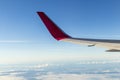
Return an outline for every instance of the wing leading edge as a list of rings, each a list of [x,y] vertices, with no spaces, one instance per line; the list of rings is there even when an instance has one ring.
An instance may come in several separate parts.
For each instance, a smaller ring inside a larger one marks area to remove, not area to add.
[[[70,43],[83,44],[88,45],[88,47],[97,46],[106,48],[109,49],[105,51],[110,52],[120,52],[120,40],[116,40],[102,39],[94,39],[80,38],[74,38],[70,36],[67,34],[56,25],[44,12],[37,12],[39,16],[45,25],[48,30],[55,39],[59,41],[72,42]]]

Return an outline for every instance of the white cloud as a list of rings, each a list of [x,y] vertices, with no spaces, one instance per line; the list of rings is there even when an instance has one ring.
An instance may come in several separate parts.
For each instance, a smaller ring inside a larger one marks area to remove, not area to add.
[[[48,64],[41,64],[33,66],[33,68],[37,69],[40,68],[48,67],[50,65]]]
[[[90,60],[92,61],[81,61],[77,64],[101,64],[114,63],[120,63],[120,60],[106,60],[102,61],[101,59],[101,61],[95,60],[97,61],[93,60],[95,61]]]
[[[0,80],[26,80],[26,79],[22,77],[10,76],[0,76]]]
[[[101,74],[84,74],[80,75],[76,74],[57,74],[59,75],[55,74],[47,74],[49,75],[39,76],[35,78],[38,80],[120,80],[118,79],[111,78],[107,75]]]

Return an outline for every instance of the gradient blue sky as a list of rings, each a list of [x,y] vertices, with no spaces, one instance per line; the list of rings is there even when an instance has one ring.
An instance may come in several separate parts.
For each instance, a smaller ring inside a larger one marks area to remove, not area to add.
[[[89,48],[83,45],[78,45],[62,42],[58,42],[52,38],[48,31],[46,29],[44,25],[41,21],[36,13],[38,11],[43,11],[58,25],[62,28],[65,32],[74,37],[96,38],[99,38],[120,39],[120,0],[1,0],[0,3],[0,63],[2,64],[17,63],[36,62],[47,61],[68,60],[88,60],[88,59],[92,60],[99,59],[104,60],[108,59],[110,60],[119,59],[120,57],[120,53],[109,53],[103,52],[106,50],[102,48],[97,48],[95,47]]]

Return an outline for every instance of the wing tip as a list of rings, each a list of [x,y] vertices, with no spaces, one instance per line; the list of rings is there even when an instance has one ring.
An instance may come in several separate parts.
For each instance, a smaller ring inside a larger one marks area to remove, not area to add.
[[[37,11],[38,15],[40,13],[45,13],[42,11]]]
[[[37,13],[45,25],[48,30],[55,39],[59,41],[60,40],[68,38],[70,38],[70,36],[68,35],[57,26],[45,13],[41,11],[38,11]]]

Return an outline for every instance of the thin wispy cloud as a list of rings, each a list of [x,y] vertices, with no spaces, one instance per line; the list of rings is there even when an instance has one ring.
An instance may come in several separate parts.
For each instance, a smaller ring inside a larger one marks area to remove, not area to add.
[[[30,41],[24,40],[0,40],[0,43],[25,43]]]

